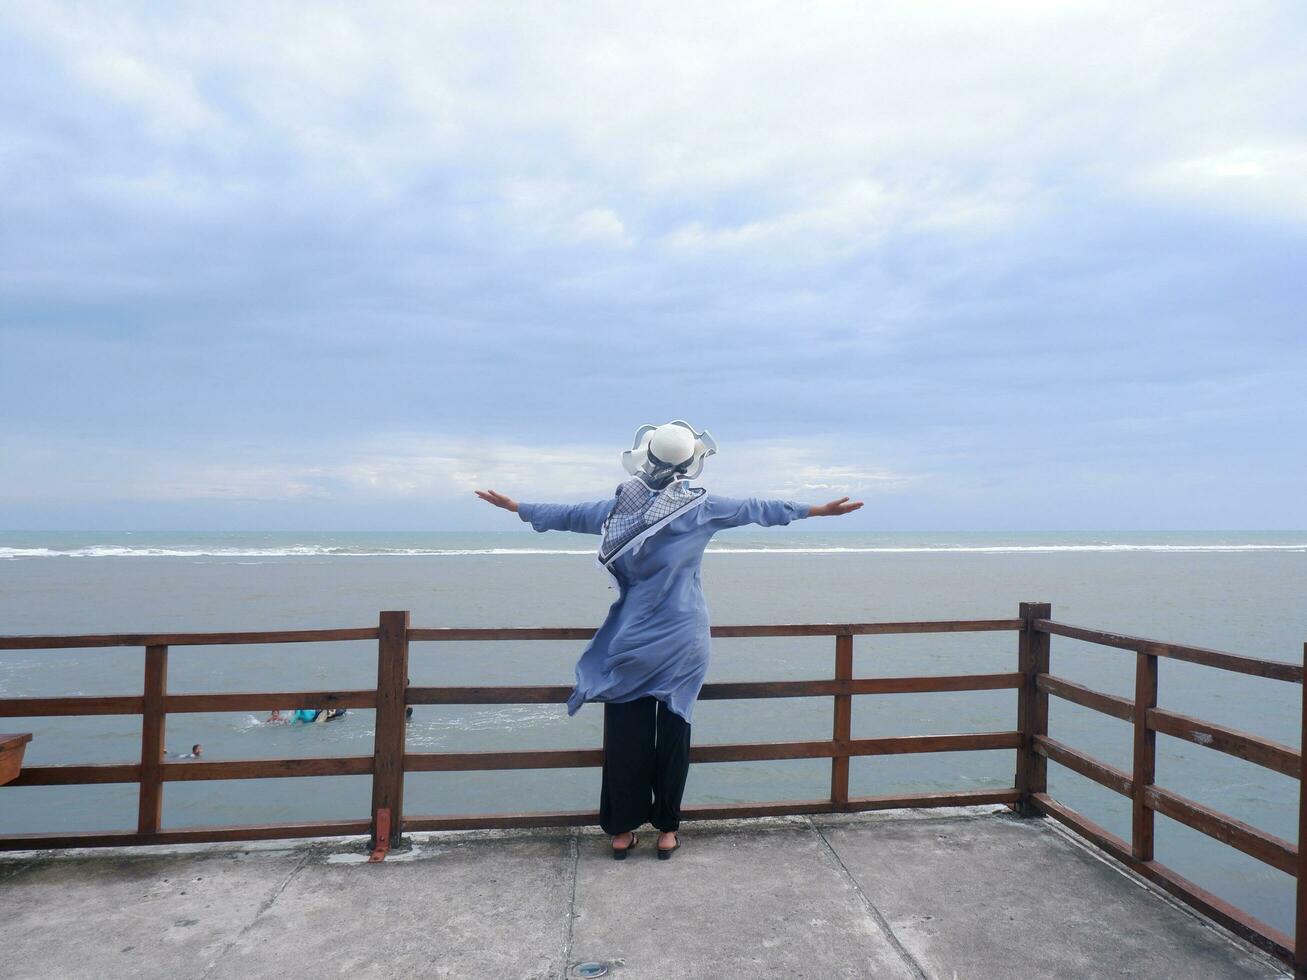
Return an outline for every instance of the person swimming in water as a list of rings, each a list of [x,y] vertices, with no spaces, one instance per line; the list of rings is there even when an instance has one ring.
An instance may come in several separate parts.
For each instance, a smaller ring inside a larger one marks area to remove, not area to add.
[[[346,708],[332,708],[294,709],[289,714],[289,718],[283,719],[279,710],[275,710],[267,720],[268,723],[303,724],[310,724],[335,720],[345,717],[348,712]]]

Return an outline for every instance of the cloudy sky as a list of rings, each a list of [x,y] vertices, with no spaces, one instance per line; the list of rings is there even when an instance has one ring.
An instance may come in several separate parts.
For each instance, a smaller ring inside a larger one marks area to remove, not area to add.
[[[843,526],[860,529],[1302,528],[1307,525],[1307,11],[1300,2],[710,3],[637,12],[622,4],[285,4],[7,3],[0,7],[0,528],[408,529],[505,527],[470,491],[484,485],[527,499],[597,500],[623,476],[616,459],[639,424],[681,418],[711,430],[722,448],[701,482],[723,492],[821,500],[849,492],[868,504]]]

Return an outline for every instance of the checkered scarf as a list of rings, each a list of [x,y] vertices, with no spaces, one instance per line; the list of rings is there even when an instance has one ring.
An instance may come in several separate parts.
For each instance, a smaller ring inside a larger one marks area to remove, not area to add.
[[[706,490],[692,487],[685,480],[674,480],[661,490],[651,489],[639,478],[624,482],[617,489],[615,506],[604,523],[598,557],[600,564],[610,566],[617,556],[633,545],[637,545],[687,509],[701,502]]]

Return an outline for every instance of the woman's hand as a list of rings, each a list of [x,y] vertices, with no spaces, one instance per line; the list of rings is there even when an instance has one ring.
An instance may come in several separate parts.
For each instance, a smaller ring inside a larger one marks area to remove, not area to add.
[[[841,516],[852,512],[864,506],[862,501],[850,502],[850,498],[846,496],[824,504],[811,506],[808,516]]]
[[[492,490],[476,490],[475,492],[478,497],[498,507],[513,512],[518,512],[518,502],[509,497]]]

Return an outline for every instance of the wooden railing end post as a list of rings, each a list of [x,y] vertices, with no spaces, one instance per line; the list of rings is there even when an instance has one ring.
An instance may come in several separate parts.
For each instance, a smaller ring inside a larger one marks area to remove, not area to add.
[[[1032,797],[1047,790],[1047,763],[1045,758],[1035,751],[1035,738],[1048,734],[1048,695],[1037,687],[1038,676],[1049,672],[1051,635],[1034,629],[1034,620],[1051,618],[1051,604],[1046,602],[1020,602],[1019,617],[1022,623],[1018,636],[1018,669],[1022,676],[1022,685],[1018,692],[1017,715],[1017,729],[1021,734],[1021,745],[1017,754],[1015,783],[1020,795],[1015,809],[1023,817],[1039,816],[1040,812],[1034,805]]]
[[[406,694],[408,683],[408,637],[410,613],[406,611],[382,611],[379,620],[375,734],[370,846],[375,851],[381,842],[378,833],[386,835],[389,846],[394,847],[400,843],[403,825],[404,758],[406,735]],[[381,817],[384,810],[389,820]]]

